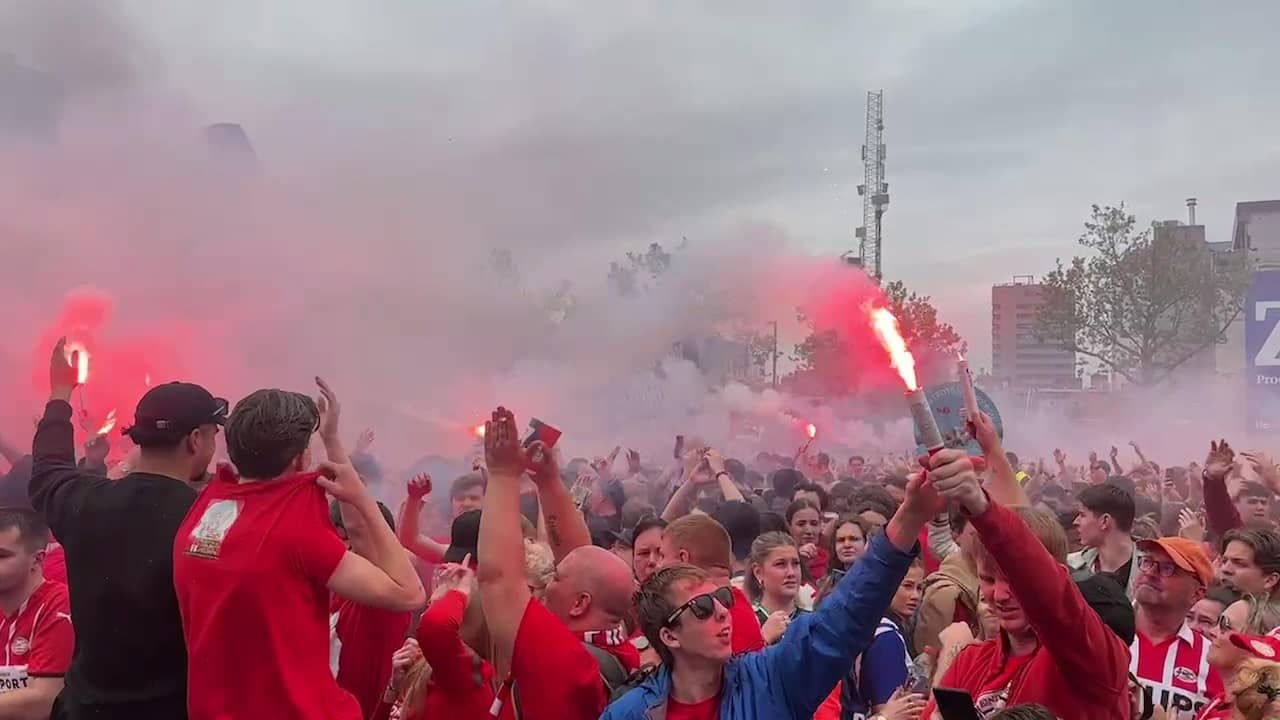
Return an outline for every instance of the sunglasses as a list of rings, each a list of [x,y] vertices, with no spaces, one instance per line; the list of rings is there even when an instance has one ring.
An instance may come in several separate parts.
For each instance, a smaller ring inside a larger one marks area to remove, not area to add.
[[[1234,631],[1234,629],[1231,625],[1230,621],[1223,615],[1219,616],[1216,624],[1220,633],[1230,633]]]
[[[731,609],[734,603],[734,595],[730,587],[721,587],[710,593],[694,596],[673,611],[666,619],[664,626],[671,626],[678,620],[681,614],[687,610],[691,612],[696,619],[704,620],[710,617],[714,612],[716,603],[727,610]]]

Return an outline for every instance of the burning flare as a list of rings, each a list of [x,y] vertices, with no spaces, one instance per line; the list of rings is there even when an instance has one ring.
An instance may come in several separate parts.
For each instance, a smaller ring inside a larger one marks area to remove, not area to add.
[[[475,437],[479,439],[484,439],[486,431],[486,426],[482,423],[472,428],[472,432]]]
[[[817,428],[815,424],[808,423],[805,428],[807,436],[810,440],[815,439],[817,434]]]
[[[113,408],[107,415],[104,423],[96,434],[100,436],[110,433],[116,425],[116,412]]]
[[[64,346],[64,350],[68,363],[75,363],[77,374],[77,384],[83,384],[87,382],[89,375],[89,365],[90,355],[87,349],[83,344],[75,342],[69,342]]]
[[[915,361],[902,336],[897,319],[887,308],[873,308],[871,312],[871,319],[874,331],[882,345],[889,354],[892,365],[897,371],[909,392],[918,389],[915,368]]]

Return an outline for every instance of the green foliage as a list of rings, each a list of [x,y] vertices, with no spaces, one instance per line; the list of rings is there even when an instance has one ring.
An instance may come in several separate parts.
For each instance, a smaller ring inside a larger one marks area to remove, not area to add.
[[[1035,334],[1041,341],[1061,345],[1091,358],[1137,385],[1156,384],[1193,357],[1222,340],[1227,327],[1239,316],[1248,279],[1247,264],[1212,252],[1202,241],[1170,230],[1153,236],[1151,228],[1137,232],[1136,217],[1121,206],[1093,207],[1078,244],[1090,251],[1087,256],[1076,256],[1066,265],[1062,261],[1044,278],[1042,293],[1044,304],[1036,320]]]

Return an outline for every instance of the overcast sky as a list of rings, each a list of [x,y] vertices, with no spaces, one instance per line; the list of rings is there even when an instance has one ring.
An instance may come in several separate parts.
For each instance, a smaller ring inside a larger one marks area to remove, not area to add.
[[[743,221],[771,223],[809,252],[837,254],[855,246],[866,90],[883,88],[891,206],[884,220],[884,275],[935,297],[943,318],[954,323],[971,344],[976,366],[990,363],[990,284],[1050,270],[1056,257],[1070,254],[1090,204],[1128,202],[1142,220],[1185,217],[1184,199],[1195,195],[1210,240],[1227,240],[1236,201],[1280,198],[1279,2],[1059,1],[999,0],[615,3],[553,0],[520,3],[302,0],[187,2],[129,0],[125,16],[92,20],[117,26],[110,40],[89,29],[84,37],[116,45],[120,69],[88,52],[94,83],[138,84],[178,93],[201,121],[235,120],[245,124],[265,162],[303,152],[297,129],[344,138],[365,134],[371,163],[390,150],[372,137],[419,137],[423,163],[465,169],[451,186],[471,223],[545,247],[639,248],[648,242],[696,238]]]

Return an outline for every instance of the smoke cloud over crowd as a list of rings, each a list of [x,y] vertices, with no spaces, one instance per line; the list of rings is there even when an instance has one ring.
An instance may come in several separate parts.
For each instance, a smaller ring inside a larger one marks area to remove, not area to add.
[[[378,427],[381,449],[405,462],[424,453],[465,454],[485,410],[500,402],[565,429],[569,452],[591,455],[623,442],[650,454],[667,451],[673,427],[720,441],[729,435],[729,412],[795,413],[820,425],[825,440],[852,448],[901,452],[911,444],[906,422],[813,406],[774,393],[711,387],[692,364],[671,352],[677,342],[741,330],[763,333],[779,322],[784,356],[806,331],[794,316],[798,307],[818,329],[838,329],[850,344],[865,384],[888,387],[898,383],[865,323],[865,304],[879,300],[874,284],[838,260],[799,252],[784,228],[743,222],[692,233],[668,271],[645,292],[622,298],[607,286],[608,263],[656,241],[673,250],[686,232],[660,216],[629,216],[626,200],[640,189],[661,194],[661,174],[686,170],[627,166],[587,137],[563,137],[553,131],[460,125],[453,111],[468,95],[398,78],[299,74],[293,95],[255,98],[272,111],[246,128],[260,158],[254,166],[207,144],[205,126],[239,118],[208,114],[156,39],[121,11],[90,3],[26,2],[8,16],[0,41],[12,54],[9,63],[41,74],[19,99],[56,108],[56,132],[0,134],[0,225],[6,256],[0,267],[0,305],[7,309],[5,341],[0,349],[0,386],[8,399],[0,426],[6,434],[24,435],[42,394],[44,357],[57,334],[85,332],[96,345],[100,384],[90,381],[85,411],[93,425],[114,407],[125,416],[148,382],[195,379],[230,399],[265,384],[305,390],[319,374],[340,389],[354,422]],[[1060,427],[1031,438],[1026,424],[1013,433],[1012,446],[1047,454],[1063,435]],[[551,299],[567,287],[574,311],[561,321]],[[512,269],[494,269],[494,252],[510,252]]]

